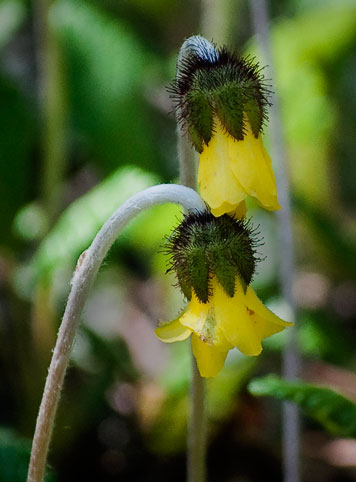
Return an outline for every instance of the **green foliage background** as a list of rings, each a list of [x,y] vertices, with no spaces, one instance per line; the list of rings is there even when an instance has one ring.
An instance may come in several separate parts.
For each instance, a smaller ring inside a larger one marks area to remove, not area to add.
[[[165,87],[174,76],[177,53],[184,38],[201,31],[205,3],[171,0],[58,0],[52,1],[0,0],[0,350],[0,481],[12,482],[24,480],[30,444],[47,369],[75,261],[113,210],[133,193],[159,182],[175,182],[178,174],[172,106]],[[338,438],[348,436],[350,451],[356,431],[344,429],[355,425],[356,218],[356,154],[356,7],[350,1],[287,0],[271,2],[271,31],[276,77],[270,81],[280,97],[293,194],[293,206],[298,274],[295,284],[300,346],[304,357],[302,375],[309,385],[279,385],[274,377],[250,383],[257,393],[295,401],[308,409],[303,432],[303,482],[354,481],[356,462],[328,456]],[[165,274],[166,261],[160,250],[163,240],[181,216],[178,207],[162,205],[143,214],[127,228],[111,252],[92,291],[77,339],[56,425],[47,480],[142,481],[183,480],[189,381],[189,345],[162,346],[152,333],[158,319],[173,319],[185,304],[175,287],[173,278]],[[230,354],[222,374],[208,383],[209,433],[209,470],[211,481],[248,480],[282,480],[280,442],[280,404],[272,400],[254,399],[245,386],[254,376],[280,372],[280,356],[284,341],[283,333],[266,341],[262,357],[247,359],[235,351]],[[278,285],[278,236],[275,216],[250,205],[253,220],[265,238],[263,253],[268,257],[260,264],[255,286],[259,296],[273,309],[287,316]],[[241,53],[258,54],[254,40],[247,1],[224,0],[219,3],[224,20],[223,31],[211,33],[218,44],[223,41]],[[335,391],[347,397],[341,403]]]

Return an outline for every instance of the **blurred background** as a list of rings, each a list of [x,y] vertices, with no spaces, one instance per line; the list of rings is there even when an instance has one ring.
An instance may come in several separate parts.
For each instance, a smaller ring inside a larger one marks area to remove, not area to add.
[[[136,192],[155,183],[177,181],[176,126],[166,87],[174,76],[177,53],[185,37],[200,33],[239,52],[258,56],[248,2],[240,0],[54,0],[0,0],[0,306],[0,481],[24,482],[36,417],[49,362],[77,257],[87,248],[100,226],[122,202]],[[181,210],[168,204],[149,210],[131,223],[115,245],[100,272],[83,315],[59,409],[50,456],[49,481],[183,481],[185,476],[185,448],[190,368],[189,344],[162,345],[152,333],[158,319],[173,319],[184,305],[183,296],[172,285],[175,279],[165,274],[166,260],[161,252],[163,239],[178,222]],[[299,338],[305,380],[330,386],[356,402],[356,214],[356,8],[353,1],[275,0],[269,3],[276,78],[270,81],[280,98],[293,194],[293,210],[298,273],[293,287],[298,307]],[[219,377],[208,381],[209,441],[208,465],[211,482],[282,481],[280,401],[251,397],[246,388],[247,382],[257,375],[280,372],[283,333],[266,341],[264,353],[258,358],[245,358],[234,349]],[[303,482],[348,482],[356,479],[356,440],[332,436],[314,421],[303,419],[302,450]],[[266,244],[260,249],[266,258],[259,266],[254,285],[260,297],[277,313],[288,318],[278,282],[278,238],[276,216],[250,205],[254,225],[259,225]]]

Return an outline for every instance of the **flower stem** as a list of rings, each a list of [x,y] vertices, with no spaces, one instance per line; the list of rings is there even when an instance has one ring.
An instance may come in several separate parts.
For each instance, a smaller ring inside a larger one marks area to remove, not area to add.
[[[33,0],[33,17],[36,46],[37,94],[39,109],[39,123],[40,147],[42,160],[41,169],[39,169],[40,180],[41,204],[46,217],[46,232],[53,226],[61,210],[63,202],[63,186],[68,158],[67,139],[68,114],[67,89],[64,60],[58,36],[51,20],[52,9],[56,0]],[[54,322],[54,311],[51,305],[47,279],[43,277],[38,283],[35,289],[31,325],[35,356],[38,361],[38,368],[45,376],[56,334],[56,326]],[[35,393],[38,394],[38,385],[34,383]],[[41,384],[43,379],[38,377]]]
[[[133,196],[120,206],[100,230],[89,248],[79,257],[71,285],[71,289],[59,331],[48,373],[36,425],[32,446],[27,482],[42,482],[45,474],[46,461],[57,408],[76,330],[79,323],[82,310],[92,283],[108,251],[126,224],[143,210],[158,204],[169,202],[181,204],[186,210],[205,210],[205,204],[197,193],[189,188],[172,184],[155,186],[148,188]]]
[[[64,66],[60,47],[56,33],[50,21],[51,8],[54,0],[34,0],[35,29],[37,44],[37,57],[39,92],[39,102],[41,107],[43,164],[42,173],[42,203],[48,217],[49,226],[53,225],[60,209],[61,201],[61,186],[66,165],[67,152],[66,141],[67,101]]]
[[[277,183],[279,198],[282,209],[278,214],[280,241],[280,279],[283,296],[288,305],[291,315],[291,321],[296,321],[296,309],[292,289],[296,271],[295,264],[289,179],[287,171],[283,128],[278,96],[274,95],[272,101],[272,107],[270,111],[270,126],[272,155],[277,164]],[[283,447],[284,469],[284,482],[300,482],[300,424],[298,407],[290,402],[283,402]],[[270,43],[268,9],[266,0],[250,0],[254,26],[263,60],[269,67],[270,78],[275,78],[273,70],[273,57]],[[294,379],[298,377],[300,371],[301,359],[297,344],[297,326],[289,329],[289,340],[285,347],[283,355],[283,374],[286,379]]]
[[[200,375],[193,353],[191,353],[192,363],[191,394],[190,411],[190,418],[188,426],[188,439],[187,444],[188,448],[187,461],[187,482],[205,482],[206,478],[206,418],[205,395],[205,381]],[[178,124],[177,131],[177,139],[179,163],[180,175],[180,183],[195,190],[197,186],[195,153],[187,138],[182,131],[181,127]],[[185,57],[192,52],[198,51],[202,42],[211,45],[211,44],[201,37],[195,36],[189,38],[183,43],[179,54],[177,66],[177,76],[180,76],[180,68]]]
[[[192,354],[192,374],[191,397],[191,415],[189,428],[188,449],[188,463],[187,478],[188,482],[204,482],[206,479],[206,420],[205,397],[205,381],[200,375],[194,355]]]
[[[177,142],[179,163],[180,177],[180,181],[183,185],[191,188],[196,190],[196,165],[194,152],[189,142],[184,136],[180,126],[178,124],[177,131]]]
[[[205,381],[200,375],[193,352],[191,353],[192,365],[190,416],[188,427],[188,434],[187,475],[187,482],[205,482],[206,478],[206,420],[205,397]],[[182,183],[194,188],[196,185],[196,174],[194,152],[187,139],[182,134],[179,126],[178,128],[178,148],[180,164],[180,178]]]
[[[221,45],[226,44],[231,42],[232,22],[234,19],[233,11],[235,7],[235,2],[231,2],[231,0],[201,0],[201,11],[200,30],[202,35],[207,38],[212,39],[218,44]]]

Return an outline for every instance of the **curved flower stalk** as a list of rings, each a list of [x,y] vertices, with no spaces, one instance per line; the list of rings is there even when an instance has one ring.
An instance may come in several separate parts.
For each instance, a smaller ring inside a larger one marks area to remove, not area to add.
[[[284,321],[263,305],[250,285],[258,259],[255,248],[259,245],[256,235],[248,222],[236,220],[227,215],[217,218],[208,212],[187,215],[170,237],[167,250],[171,255],[171,268],[176,271],[179,285],[185,295],[190,301],[188,306],[176,320],[160,323],[154,332],[162,341],[168,343],[185,340],[192,334],[192,346],[201,376],[206,377],[216,376],[222,368],[228,351],[235,347],[247,356],[258,356],[262,350],[262,340],[293,324]]]
[[[269,104],[268,97],[270,93],[258,65],[248,58],[241,58],[229,52],[225,47],[218,49],[202,37],[196,36],[188,39],[178,62],[177,76],[170,88],[175,105],[178,120],[189,137],[194,147],[200,153],[198,180],[201,194],[215,216],[230,213],[240,218],[246,214],[245,199],[249,196],[255,198],[260,205],[268,210],[280,209],[278,202],[276,184],[271,160],[264,147],[261,135],[263,126],[267,119],[266,108]]]
[[[54,423],[55,416],[76,331],[80,320],[80,316],[89,292],[92,283],[104,259],[110,248],[127,223],[143,210],[158,204],[170,202],[179,204],[189,211],[202,211],[205,207],[204,203],[199,195],[193,190],[184,186],[163,184],[148,188],[134,195],[118,208],[97,234],[90,247],[80,255],[71,285],[71,289],[57,338],[51,361],[37,420],[32,446],[27,482],[42,482],[44,476],[47,456]]]

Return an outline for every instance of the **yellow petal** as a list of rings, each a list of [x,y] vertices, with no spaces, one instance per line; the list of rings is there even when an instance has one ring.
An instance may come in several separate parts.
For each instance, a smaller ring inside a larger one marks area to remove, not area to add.
[[[168,322],[162,323],[154,330],[157,337],[163,342],[170,343],[178,341],[182,341],[189,337],[191,330],[180,324],[179,319]]]
[[[237,219],[244,219],[246,215],[247,211],[246,205],[245,201],[242,201],[234,210],[234,211],[227,213],[231,216]]]
[[[213,210],[218,210],[219,215],[232,210],[245,199],[246,193],[240,183],[232,173],[228,156],[229,136],[218,126],[216,132],[210,141],[208,146],[205,146],[199,161],[198,179],[201,196]],[[222,212],[224,204],[227,203],[226,210]]]
[[[276,184],[271,160],[264,147],[261,135],[256,138],[248,126],[243,141],[234,140],[230,135],[228,146],[228,154],[230,162],[230,167],[235,177],[247,194],[255,198],[265,209],[272,210],[280,209],[280,205],[278,204]]]
[[[227,351],[223,352],[216,349],[213,344],[212,346],[204,342],[195,334],[193,334],[192,339],[192,347],[194,356],[195,356],[200,374],[203,377],[213,377],[217,375],[223,367],[227,355]]]
[[[261,340],[262,340],[270,336],[283,330],[286,327],[279,324],[271,323],[267,321],[255,313],[249,316],[251,320],[254,325],[255,330]]]
[[[201,340],[207,342],[209,345],[213,345],[217,350],[226,352],[234,347],[231,343],[229,343],[221,329],[221,325],[217,321],[215,310],[212,305],[203,328],[201,332],[197,333],[200,337]]]
[[[218,217],[226,213],[233,213],[235,209],[235,206],[227,202],[223,202],[218,208],[211,208],[210,206],[212,214],[216,217]],[[239,205],[240,206],[242,203]]]
[[[179,319],[180,323],[194,332],[203,340],[214,346],[217,350],[226,351],[234,347],[226,339],[216,322],[214,308],[211,302],[205,303],[201,303],[194,293],[190,302],[187,308]]]
[[[245,302],[247,306],[250,310],[254,312],[260,317],[270,323],[284,327],[293,325],[293,323],[284,321],[266,307],[258,297],[253,289],[249,286],[246,293],[245,298]]]
[[[245,201],[242,201],[239,205],[235,206],[227,202],[222,203],[217,209],[211,208],[211,210],[212,214],[216,217],[218,217],[226,213],[233,217],[237,219],[241,219],[245,218],[247,210]]]
[[[222,332],[221,324],[217,322],[216,317],[216,313],[215,315],[215,328],[212,339],[212,343],[215,348],[219,351],[224,351],[222,352],[228,351],[235,347],[232,343],[228,341],[223,331]]]
[[[261,353],[262,349],[261,340],[257,333],[251,320],[246,307],[243,302],[244,300],[244,295],[241,287],[237,289],[233,298],[229,297],[217,283],[214,288],[214,304],[217,323],[226,339],[243,353],[250,356],[255,356]]]
[[[191,300],[188,306],[179,319],[180,323],[184,326],[197,333],[201,333],[203,329],[210,307],[210,303],[201,303],[193,292]]]

